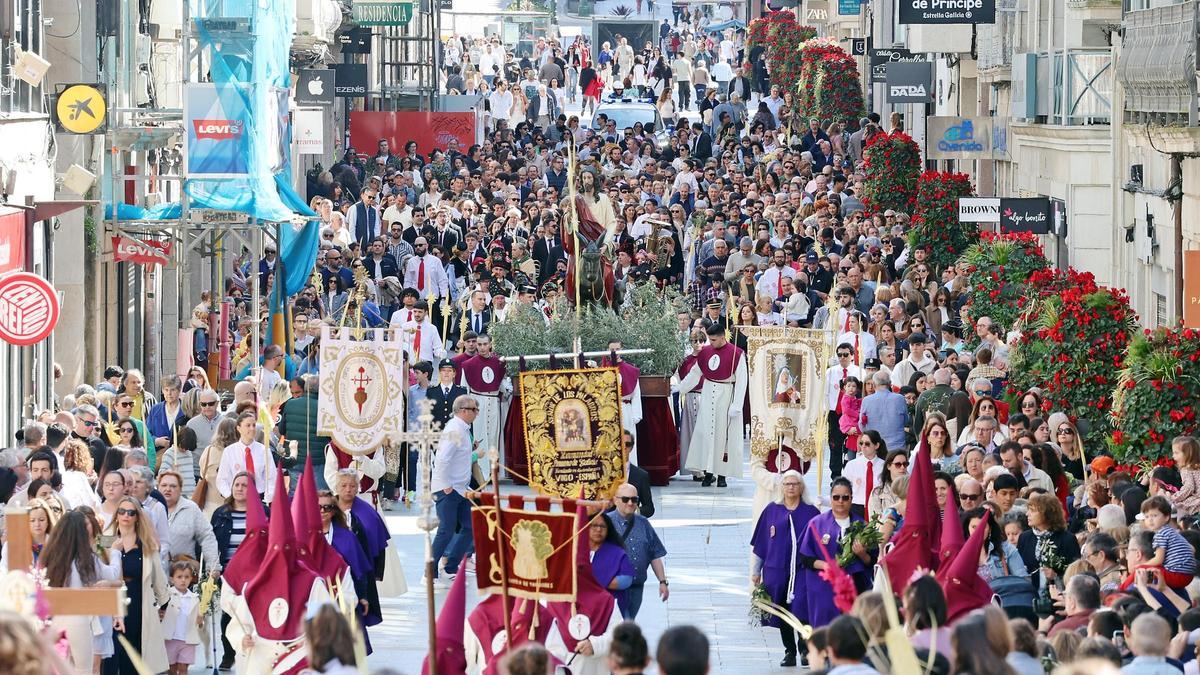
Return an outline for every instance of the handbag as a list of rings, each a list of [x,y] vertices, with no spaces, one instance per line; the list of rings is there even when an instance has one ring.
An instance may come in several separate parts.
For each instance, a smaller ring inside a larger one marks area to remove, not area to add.
[[[1004,576],[992,579],[989,585],[995,595],[1000,598],[1002,608],[1019,607],[1033,608],[1036,591],[1029,579],[1011,574],[1003,550],[1001,550],[1000,558]]]
[[[195,488],[191,496],[191,500],[203,510],[206,500],[208,485],[207,480],[203,477],[209,457],[208,449],[207,447],[201,457],[200,468],[200,477],[197,478]]]

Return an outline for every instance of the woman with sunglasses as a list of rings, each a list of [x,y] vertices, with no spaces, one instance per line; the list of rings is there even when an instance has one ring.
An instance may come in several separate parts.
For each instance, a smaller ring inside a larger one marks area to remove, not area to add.
[[[115,538],[110,548],[120,555],[122,576],[125,582],[128,603],[125,617],[114,620],[114,656],[103,663],[102,670],[103,675],[136,675],[138,671],[117,636],[122,634],[128,643],[141,657],[152,672],[163,672],[169,666],[157,608],[168,601],[167,579],[159,557],[159,543],[153,527],[136,499],[126,496],[117,501],[116,520],[110,523],[106,531]]]
[[[368,584],[373,580],[374,566],[351,529],[342,510],[338,507],[336,494],[329,490],[320,490],[318,496],[322,532],[327,542],[338,552],[349,568],[354,588],[355,597],[359,599],[361,610],[359,614],[364,616],[368,606]]]
[[[795,543],[802,537],[810,521],[819,515],[819,509],[805,501],[805,487],[802,476],[797,470],[787,470],[780,475],[780,497],[768,504],[759,516],[751,537],[752,557],[751,585],[756,586],[762,582],[773,602],[787,609],[801,621],[807,621],[808,610],[803,566]],[[785,652],[781,667],[792,667],[796,665],[798,648],[804,646],[803,637],[797,645],[797,635],[790,625],[773,617],[764,620],[763,625],[779,628]]]
[[[1056,442],[1062,451],[1062,462],[1064,469],[1078,480],[1083,480],[1084,475],[1083,466],[1084,449],[1082,439],[1076,426],[1063,416],[1054,429]]]
[[[897,479],[908,474],[909,460],[907,452],[903,450],[892,450],[886,456],[884,462],[885,470],[870,494],[868,500],[869,514],[883,514],[889,509],[893,509],[900,500],[892,489],[892,483]],[[884,541],[888,541],[885,536]]]
[[[1007,426],[999,422],[999,409],[994,398],[989,395],[982,395],[977,398],[973,406],[972,411],[968,419],[968,423],[959,437],[956,445],[961,446],[974,439],[974,427],[977,420],[982,417],[990,417],[996,425],[996,431],[992,441],[997,448],[1008,439],[1010,432]]]
[[[804,583],[808,612],[808,623],[815,628],[825,626],[842,613],[835,605],[833,588],[819,573],[828,567],[824,552],[834,559],[841,553],[840,540],[843,531],[854,522],[863,522],[863,518],[851,512],[852,484],[846,477],[839,477],[833,480],[830,494],[831,504],[830,510],[812,518],[800,539],[798,553],[805,568]],[[856,587],[860,593],[869,589],[871,584],[870,571],[874,564],[877,551],[870,551],[857,542],[853,543],[853,557],[843,569],[853,580]]]

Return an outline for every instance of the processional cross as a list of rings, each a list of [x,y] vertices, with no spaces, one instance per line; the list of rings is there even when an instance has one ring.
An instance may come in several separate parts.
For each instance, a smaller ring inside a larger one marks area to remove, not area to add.
[[[419,453],[419,468],[422,484],[420,495],[421,512],[417,520],[418,527],[426,533],[425,560],[425,572],[427,603],[427,621],[429,636],[429,675],[437,675],[436,613],[434,591],[434,576],[436,572],[436,562],[432,554],[432,537],[439,524],[434,507],[434,499],[431,489],[432,455],[436,450],[441,438],[440,424],[435,422],[432,413],[433,402],[427,398],[417,402],[420,412],[416,429],[392,435],[393,443],[408,443],[410,450],[416,449]]]
[[[126,612],[126,599],[124,587],[116,588],[44,588],[43,595],[48,604],[51,616],[106,616],[123,617]],[[5,511],[5,525],[8,541],[8,564],[10,570],[30,571],[33,567],[32,540],[29,525],[28,509],[10,505]]]

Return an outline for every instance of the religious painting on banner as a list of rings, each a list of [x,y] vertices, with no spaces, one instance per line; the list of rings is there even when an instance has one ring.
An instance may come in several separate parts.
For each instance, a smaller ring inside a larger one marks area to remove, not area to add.
[[[389,436],[403,432],[405,396],[408,383],[403,339],[384,329],[357,330],[350,328],[335,329],[326,325],[322,331],[320,358],[318,413],[318,433],[330,437],[339,448],[350,454],[368,454],[379,448]]]
[[[589,369],[523,372],[520,376],[521,411],[527,447],[530,485],[540,493],[560,497],[578,497],[581,491],[586,499],[611,498],[626,476],[626,456],[622,441],[621,390],[617,367]]]
[[[535,506],[535,510],[524,510],[523,498],[517,496],[507,507],[497,508],[492,494],[482,494],[480,504],[472,509],[472,526],[475,546],[477,586],[480,590],[495,593],[501,593],[506,570],[508,579],[508,592],[511,596],[550,601],[572,601],[576,593],[576,521],[574,509],[565,504],[562,512],[549,512],[549,499]]]
[[[813,459],[824,440],[826,414],[823,406],[824,372],[829,356],[829,334],[825,331],[786,327],[763,326],[741,328],[747,337],[749,392],[751,416],[751,456],[763,460],[770,471],[778,473],[791,469],[800,470],[802,462]]]

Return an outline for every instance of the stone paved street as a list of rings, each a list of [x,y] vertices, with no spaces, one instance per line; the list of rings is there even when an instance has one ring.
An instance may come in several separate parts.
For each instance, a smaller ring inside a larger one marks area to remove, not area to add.
[[[653,651],[659,636],[668,626],[691,623],[706,632],[712,643],[712,672],[749,674],[795,672],[777,667],[782,654],[777,631],[748,626],[748,547],[753,489],[750,479],[731,480],[729,489],[701,488],[697,482],[676,479],[668,488],[653,488],[657,512],[651,520],[668,550],[666,565],[672,593],[666,604],[651,596],[650,587],[638,618]],[[384,601],[385,623],[370,632],[376,651],[369,660],[372,667],[392,666],[403,673],[418,673],[426,645],[425,594],[421,582],[424,538],[415,527],[415,512],[399,507],[387,517],[403,563],[410,590],[404,597]],[[437,590],[439,607],[446,590]],[[469,594],[468,607],[475,605],[474,593]]]

